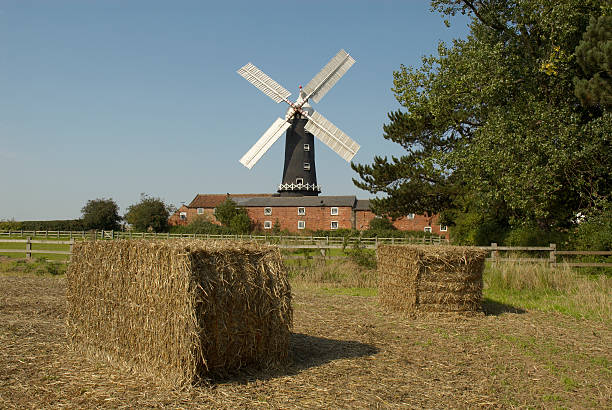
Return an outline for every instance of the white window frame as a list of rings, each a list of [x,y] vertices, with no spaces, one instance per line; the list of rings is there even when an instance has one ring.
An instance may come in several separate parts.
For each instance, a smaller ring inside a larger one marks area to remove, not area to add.
[[[305,207],[298,207],[298,211],[297,212],[298,216],[304,216],[306,215],[306,211]]]
[[[447,232],[448,230],[448,229],[447,225],[440,225],[440,232]]]
[[[200,215],[204,214],[204,208],[199,207],[198,209],[197,207],[197,214]]]
[[[431,233],[432,231],[432,230],[431,226],[425,226],[424,228],[424,232],[428,232]]]
[[[415,218],[415,214],[413,213],[411,213],[407,215],[406,218],[410,220],[413,220]]]
[[[338,221],[331,221],[330,225],[330,229],[333,230],[339,229],[338,228],[339,226]]]
[[[298,228],[299,230],[304,229],[305,229],[305,221],[298,221]]]
[[[308,162],[304,162],[304,170],[309,171],[310,169],[310,163]]]
[[[303,178],[296,178],[296,185],[303,185],[304,181],[303,182]]]
[[[264,215],[266,215],[267,216],[272,215],[272,208],[270,207],[265,207],[264,210]]]
[[[304,147],[304,151],[310,151],[310,147],[309,144],[304,144],[303,149]]]
[[[187,218],[187,212],[180,212],[179,215],[179,219],[182,220],[186,220]]]
[[[338,207],[331,207],[330,211],[330,215],[335,216],[333,215],[338,215],[339,213]]]
[[[272,221],[264,221],[264,229],[272,229]]]

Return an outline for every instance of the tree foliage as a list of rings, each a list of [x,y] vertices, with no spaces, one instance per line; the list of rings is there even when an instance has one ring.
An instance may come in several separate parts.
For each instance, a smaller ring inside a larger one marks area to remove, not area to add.
[[[576,59],[582,73],[576,77],[575,94],[584,105],[600,106],[608,110],[612,107],[612,15],[602,15],[597,18],[592,17],[580,43],[576,49]]]
[[[120,226],[119,224],[122,219],[119,213],[119,207],[113,199],[98,198],[98,199],[89,200],[81,210],[82,214],[82,222],[85,229],[114,230],[118,230]]]
[[[389,122],[383,128],[385,138],[401,145],[407,152],[400,157],[375,157],[372,164],[351,164],[360,177],[353,182],[360,188],[383,195],[372,202],[375,212],[398,217],[410,213],[443,213],[443,222],[451,225],[461,221],[475,222],[472,213],[498,226],[487,230],[510,230],[526,224],[546,230],[567,228],[578,212],[599,207],[610,198],[610,133],[612,118],[605,105],[584,105],[576,96],[576,78],[594,77],[593,70],[585,72],[578,61],[581,48],[596,48],[590,39],[600,37],[585,34],[589,26],[611,11],[604,0],[508,0],[500,1],[432,0],[432,8],[447,16],[462,13],[471,15],[470,32],[467,38],[454,40],[451,44],[440,43],[436,55],[423,57],[420,67],[402,67],[394,73],[394,92],[403,109],[389,114]],[[590,46],[580,46],[586,40]]]
[[[139,203],[129,206],[125,215],[125,220],[137,231],[143,231],[164,232],[168,231],[168,218],[170,214],[174,212],[174,206],[165,204],[163,199],[151,197],[143,193]]]
[[[224,226],[229,227],[234,233],[241,234],[250,232],[252,223],[245,209],[239,206],[228,196],[225,201],[216,207],[214,213],[216,219]]]

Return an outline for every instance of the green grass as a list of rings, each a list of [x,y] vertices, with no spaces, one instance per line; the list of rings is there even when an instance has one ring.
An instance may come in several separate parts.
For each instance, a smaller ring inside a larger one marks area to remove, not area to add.
[[[67,266],[65,263],[54,261],[47,261],[42,258],[33,258],[32,260],[18,259],[0,259],[0,275],[29,274],[33,274],[41,276],[56,276],[65,274]]]
[[[322,287],[321,290],[322,293],[330,295],[342,295],[355,296],[374,297],[378,295],[378,288],[368,288],[346,287]]]
[[[595,275],[582,275],[567,267],[551,267],[543,264],[511,263],[487,264],[483,277],[484,283],[483,296],[488,300],[522,309],[533,309],[550,312],[557,312],[579,318],[585,318],[612,322],[612,278],[605,274]]]

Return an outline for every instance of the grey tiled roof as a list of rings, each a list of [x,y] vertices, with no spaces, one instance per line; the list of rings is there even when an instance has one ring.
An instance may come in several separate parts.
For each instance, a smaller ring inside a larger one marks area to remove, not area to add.
[[[366,200],[357,200],[356,203],[355,210],[360,211],[367,211],[371,210],[370,207],[370,200]]]
[[[271,197],[233,198],[239,205],[247,207],[293,207],[297,206],[302,207],[314,207],[318,206],[335,207],[354,207],[357,201],[355,196],[304,196],[300,197]]]

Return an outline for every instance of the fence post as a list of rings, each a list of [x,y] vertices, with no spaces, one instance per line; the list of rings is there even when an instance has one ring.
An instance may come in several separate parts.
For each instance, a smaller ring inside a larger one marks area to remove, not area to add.
[[[557,265],[556,264],[556,244],[552,243],[550,243],[550,247],[551,249],[549,255],[549,263],[553,266]]]
[[[45,232],[45,238],[48,239],[48,232],[49,234],[48,228]]]
[[[31,237],[28,236],[26,242],[26,259],[31,259],[31,254]]]
[[[74,239],[71,238],[70,241],[69,248],[70,254],[69,259],[72,255],[74,242]]]
[[[496,250],[492,250],[491,252],[491,256],[493,259],[497,259],[498,257],[498,251]],[[497,243],[491,243],[491,247],[496,248],[497,248]]]

